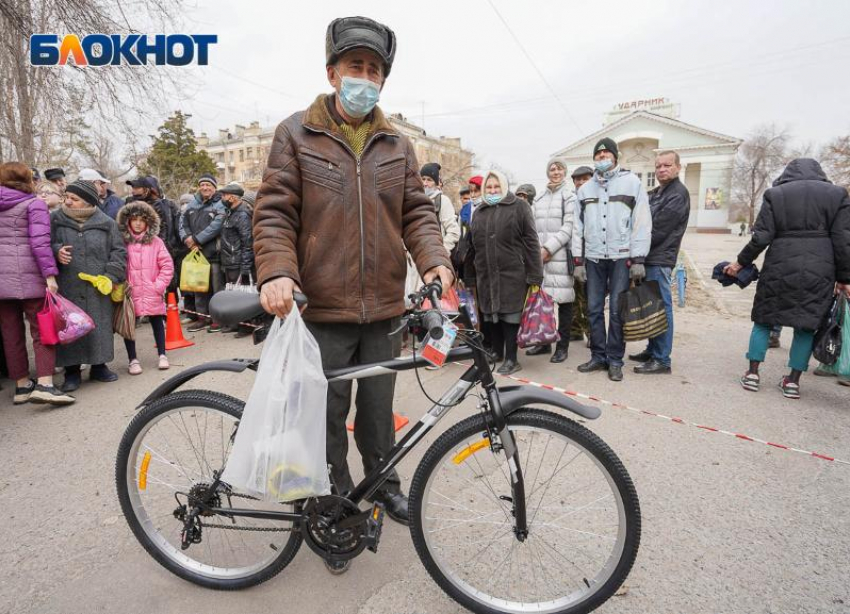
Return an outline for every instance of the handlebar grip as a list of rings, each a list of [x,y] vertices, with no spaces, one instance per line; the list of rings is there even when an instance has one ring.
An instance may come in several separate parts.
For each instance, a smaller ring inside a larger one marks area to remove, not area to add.
[[[435,310],[430,310],[424,314],[422,321],[423,326],[427,332],[428,332],[432,339],[441,339],[444,333],[443,324],[443,317],[439,311]]]
[[[428,285],[428,291],[427,289],[428,299],[430,300],[432,308],[438,308],[440,304],[440,300],[442,295],[442,282],[438,279],[436,279],[429,284]]]
[[[294,290],[293,294],[293,298],[296,305],[299,309],[304,307],[309,302],[305,294]]]

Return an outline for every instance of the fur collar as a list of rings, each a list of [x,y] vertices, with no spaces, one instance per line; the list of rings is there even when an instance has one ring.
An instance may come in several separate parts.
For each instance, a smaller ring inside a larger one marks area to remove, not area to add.
[[[160,228],[160,219],[154,208],[147,203],[140,201],[132,201],[119,210],[116,220],[125,243],[137,243],[148,244],[152,242],[154,237],[158,236]],[[147,223],[147,228],[145,232],[141,237],[137,237],[132,234],[128,225],[130,217],[141,216]]]

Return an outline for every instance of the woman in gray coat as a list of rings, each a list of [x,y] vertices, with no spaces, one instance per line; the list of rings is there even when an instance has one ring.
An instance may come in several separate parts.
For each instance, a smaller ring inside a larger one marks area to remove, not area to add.
[[[59,267],[58,281],[60,294],[85,311],[95,322],[95,330],[71,344],[58,346],[56,365],[65,368],[65,380],[61,388],[65,392],[76,390],[81,384],[81,363],[91,364],[91,380],[113,382],[119,377],[105,365],[114,359],[113,319],[113,304],[110,297],[111,286],[126,281],[126,249],[115,221],[99,210],[97,189],[92,182],[79,180],[67,186],[65,204],[51,214],[51,242]],[[80,273],[108,278],[97,289],[94,284],[79,277]]]
[[[549,360],[553,363],[561,363],[567,359],[573,313],[573,304],[575,300],[574,281],[571,271],[572,261],[569,250],[569,245],[573,232],[576,203],[575,195],[566,182],[567,165],[559,159],[551,159],[547,166],[547,175],[549,182],[546,189],[533,203],[533,211],[541,249],[541,256],[544,267],[544,281],[543,288],[558,305],[558,329],[560,336],[554,355]],[[551,345],[542,345],[530,349],[525,353],[530,356],[551,353]]]

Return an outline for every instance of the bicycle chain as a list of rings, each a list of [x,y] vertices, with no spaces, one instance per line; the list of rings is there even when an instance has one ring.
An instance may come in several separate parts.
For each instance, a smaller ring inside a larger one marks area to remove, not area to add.
[[[202,528],[233,530],[255,532],[290,532],[294,529],[292,527],[286,528],[254,527],[248,527],[232,525],[208,524],[201,523]],[[261,499],[247,495],[234,493],[230,493],[229,498],[240,498],[258,501]]]

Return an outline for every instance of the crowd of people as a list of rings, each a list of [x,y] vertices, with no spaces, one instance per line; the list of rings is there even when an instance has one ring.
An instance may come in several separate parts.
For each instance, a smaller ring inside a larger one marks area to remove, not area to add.
[[[133,194],[124,200],[115,194],[103,173],[86,168],[69,184],[61,168],[46,169],[43,182],[29,166],[13,162],[0,165],[0,331],[8,375],[15,383],[14,402],[71,404],[87,364],[93,380],[113,383],[115,287],[127,282],[136,317],[148,319],[156,341],[159,369],[169,368],[163,333],[166,292],[179,286],[182,263],[190,253],[202,254],[210,266],[205,291],[182,296],[188,331],[223,332],[209,316],[210,297],[228,284],[256,284],[265,311],[283,318],[292,312],[296,290],[309,296],[303,319],[319,345],[325,370],[396,358],[401,345],[391,336],[405,310],[405,290],[440,279],[445,289],[462,283],[476,301],[479,326],[502,375],[521,370],[517,337],[529,292],[546,292],[556,304],[558,342],[529,348],[525,357],[549,355],[552,364],[568,361],[570,341],[586,340],[592,357],[576,367],[580,373],[605,372],[611,381],[622,381],[626,345],[618,302],[631,284],[656,281],[667,316],[667,328],[631,357],[637,376],[671,374],[674,333],[671,277],[682,268],[679,252],[691,208],[689,192],[679,179],[679,153],[666,149],[655,154],[656,187],[648,194],[638,176],[621,166],[618,142],[602,137],[592,149],[593,165],[570,169],[558,158],[546,162],[547,185],[539,194],[532,184],[513,185],[498,169],[470,177],[456,207],[442,190],[441,166],[430,161],[419,168],[412,144],[393,127],[377,104],[395,58],[396,36],[389,27],[364,17],[335,18],[326,31],[326,78],[333,92],[319,95],[310,106],[278,125],[257,197],[235,184],[219,186],[215,175],[199,176],[196,193],[180,195],[179,205],[166,198],[156,177],[144,176],[128,182]],[[814,333],[836,293],[850,294],[850,199],[846,190],[830,184],[816,160],[794,160],[767,192],[750,241],[724,273],[735,277],[768,249],[752,312],[753,328],[742,387],[756,392],[772,330],[794,327],[789,375],[781,381],[785,397],[799,398],[799,376],[809,367]],[[396,375],[387,374],[358,381],[354,437],[367,473],[387,457],[394,444],[392,409]],[[327,460],[335,493],[352,490],[345,421],[352,404],[352,381],[341,380],[328,383]],[[57,292],[71,300],[95,322],[95,329],[75,342],[59,346],[41,343],[38,319],[47,297]],[[408,502],[394,470],[372,496],[396,522],[406,523]],[[127,370],[135,376],[143,371],[133,340],[126,339]],[[28,320],[37,377],[31,380],[24,320]],[[332,573],[344,573],[350,561],[326,561]],[[55,370],[64,370],[64,382],[54,386]]]
[[[222,331],[208,319],[209,296],[227,283],[251,284],[254,276],[251,222],[254,198],[235,183],[218,188],[215,178],[209,175],[199,177],[197,194],[182,194],[179,205],[165,197],[156,176],[143,176],[126,182],[131,193],[123,199],[111,189],[111,181],[96,169],[81,169],[75,181],[68,183],[63,168],[46,169],[42,181],[37,170],[16,162],[0,164],[0,336],[3,348],[0,372],[16,382],[12,403],[72,404],[86,369],[90,380],[111,383],[120,377],[109,365],[115,360],[115,315],[127,293],[136,322],[149,321],[156,344],[158,370],[169,369],[165,338],[166,294],[178,288],[182,261],[192,251],[201,250],[211,263],[210,292],[182,295],[194,330]],[[89,333],[69,343],[42,343],[39,312],[50,313],[51,296],[59,294],[89,316],[94,325]],[[134,338],[123,338],[129,375],[143,373]],[[25,321],[29,323],[29,334],[35,360],[35,379],[31,379]],[[54,386],[54,374],[64,373],[64,381]]]

